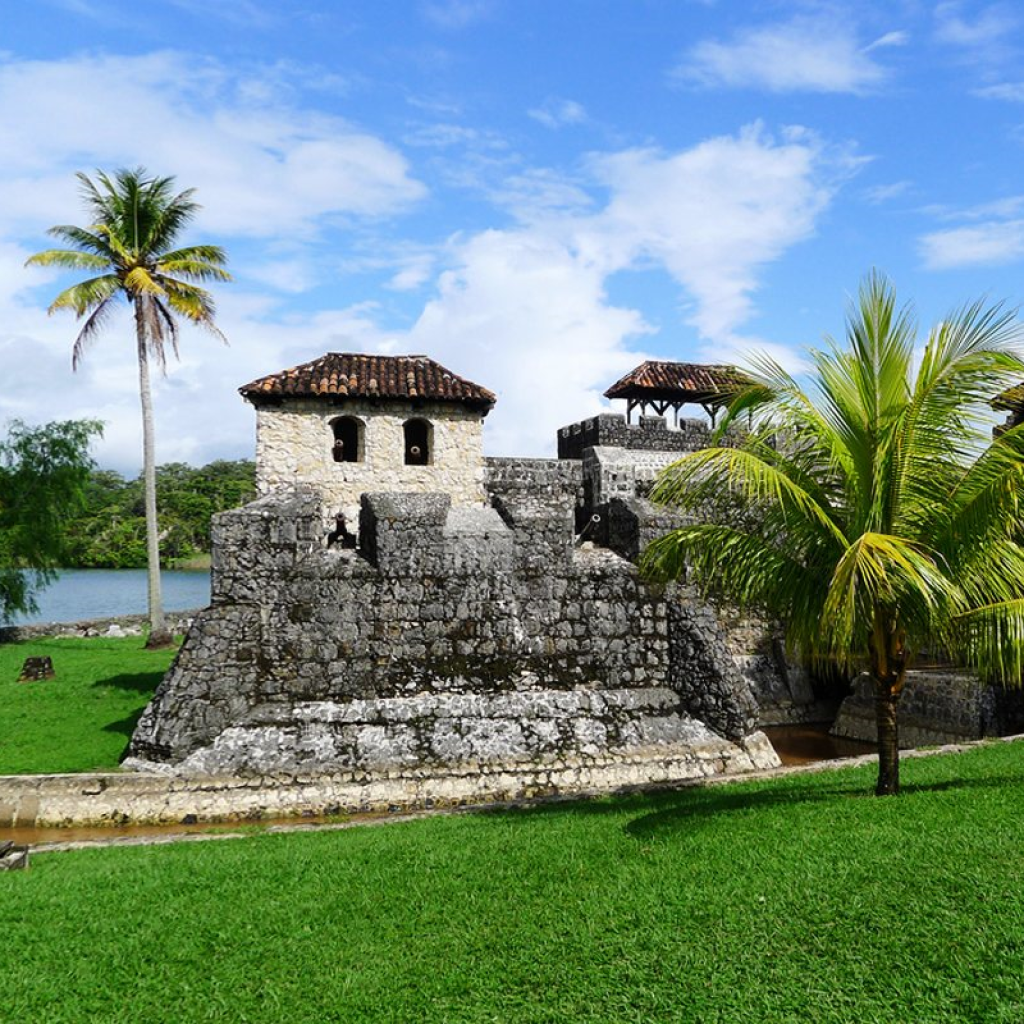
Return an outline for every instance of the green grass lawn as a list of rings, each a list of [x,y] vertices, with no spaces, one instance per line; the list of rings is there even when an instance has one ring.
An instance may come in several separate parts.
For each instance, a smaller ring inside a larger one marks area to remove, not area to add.
[[[0,876],[0,1018],[14,1022],[507,1022],[880,1022],[1024,1022],[1024,745],[993,744],[967,753],[904,761],[902,797],[874,799],[872,766],[652,795],[569,803],[328,833],[255,837],[232,841],[36,855],[29,870]]]
[[[0,774],[83,771],[116,768],[137,720],[170,663],[174,651],[145,651],[141,637],[118,639],[46,639],[16,644],[0,644]],[[53,681],[18,683],[16,679],[27,656],[50,656],[57,676]]]

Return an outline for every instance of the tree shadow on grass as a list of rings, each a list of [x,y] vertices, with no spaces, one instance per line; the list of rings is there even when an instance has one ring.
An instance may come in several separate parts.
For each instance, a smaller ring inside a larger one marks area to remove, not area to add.
[[[783,806],[798,807],[832,804],[852,799],[872,801],[882,799],[899,803],[900,797],[877,798],[874,793],[873,765],[867,765],[856,776],[830,779],[818,774],[792,776],[768,788],[752,789],[738,777],[734,780],[741,788],[731,784],[695,785],[667,790],[635,791],[588,799],[557,799],[541,803],[491,809],[485,813],[524,821],[540,817],[589,818],[612,815],[629,818],[622,826],[627,835],[644,842],[692,833],[716,817],[760,811]],[[933,782],[903,783],[904,795],[966,791],[1024,785],[1024,778],[1004,775],[976,778],[963,778]]]
[[[837,786],[809,788],[791,788],[753,792],[732,790],[724,786],[711,787],[676,795],[684,797],[673,805],[635,818],[625,825],[624,832],[638,840],[665,839],[677,834],[690,833],[712,818],[730,814],[754,812],[786,805],[793,807],[833,803],[852,799],[873,801],[878,800],[895,801],[897,807],[901,797],[876,797],[873,787]],[[1022,785],[1022,779],[1008,776],[957,779],[931,783],[903,784],[901,794],[957,792]]]
[[[102,727],[104,732],[120,734],[130,739],[141,716],[144,709],[140,709],[121,719],[107,724]]]
[[[800,785],[801,780],[793,778],[785,787],[752,791],[745,789],[738,791],[727,785],[687,785],[680,787],[642,791],[630,790],[592,798],[569,797],[518,806],[493,808],[482,813],[516,818],[565,817],[632,816],[632,820],[623,828],[630,834],[643,822],[668,822],[674,819],[691,821],[730,811],[750,810],[773,805],[831,801],[839,798],[871,795],[869,787],[853,781],[824,786],[818,781],[812,786]],[[734,781],[743,783],[738,776]]]
[[[126,674],[122,674],[104,679],[98,680],[91,685],[95,688],[111,688],[143,694],[153,694],[163,677],[165,673],[161,671]]]

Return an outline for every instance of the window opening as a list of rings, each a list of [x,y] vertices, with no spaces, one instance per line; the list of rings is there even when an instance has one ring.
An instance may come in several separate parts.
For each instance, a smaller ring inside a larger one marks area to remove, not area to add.
[[[404,460],[406,465],[427,465],[432,464],[432,427],[428,421],[420,419],[413,419],[405,422],[403,426],[404,434]]]
[[[344,416],[331,421],[333,440],[331,452],[334,462],[363,462],[363,424],[356,417]]]

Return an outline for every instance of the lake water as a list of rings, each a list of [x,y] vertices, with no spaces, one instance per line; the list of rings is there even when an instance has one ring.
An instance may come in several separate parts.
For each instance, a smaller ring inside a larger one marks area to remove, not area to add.
[[[88,619],[147,613],[146,570],[61,569],[59,578],[37,594],[38,613],[28,616],[15,616],[11,624],[27,624],[39,622],[70,622]],[[161,573],[164,609],[168,611],[190,610],[206,607],[210,600],[210,576],[208,571],[188,571],[166,570]]]

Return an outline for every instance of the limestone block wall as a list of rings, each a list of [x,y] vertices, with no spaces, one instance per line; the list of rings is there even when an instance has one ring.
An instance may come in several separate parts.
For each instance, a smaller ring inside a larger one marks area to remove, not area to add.
[[[361,494],[366,491],[441,492],[449,494],[454,505],[481,505],[484,501],[484,462],[482,450],[482,414],[458,403],[381,401],[375,402],[353,400],[338,404],[314,400],[287,400],[280,405],[257,408],[256,481],[258,494],[301,485],[312,487],[321,497],[324,522],[329,523],[338,511],[344,511],[349,522],[357,520]],[[363,425],[362,459],[357,462],[334,462],[332,455],[333,434],[330,422],[340,416],[355,416]],[[404,465],[404,423],[410,419],[426,419],[434,428],[430,465]]]
[[[910,748],[921,745],[964,741],[1017,732],[1024,726],[1024,689],[1009,690],[981,683],[977,677],[963,671],[936,668],[909,671],[899,706],[899,739],[901,748]],[[844,700],[831,730],[833,735],[872,742],[877,740],[874,692],[870,675],[863,673],[854,681],[852,694]]]

